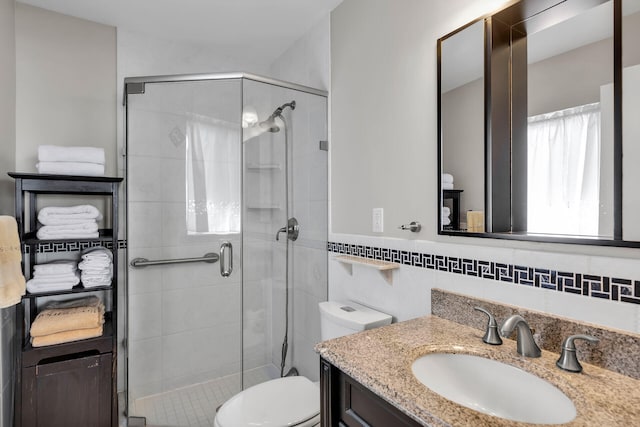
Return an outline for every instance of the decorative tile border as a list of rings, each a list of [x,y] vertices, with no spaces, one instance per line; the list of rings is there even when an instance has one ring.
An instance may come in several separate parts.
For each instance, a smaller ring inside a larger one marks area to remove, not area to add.
[[[111,241],[68,241],[66,242],[47,242],[39,243],[36,247],[37,253],[55,253],[64,252],[79,251],[93,247],[99,246],[103,246],[109,249],[113,249],[113,245]],[[127,249],[127,240],[118,240],[118,249]],[[23,245],[23,253],[28,254],[30,253],[30,245]]]
[[[465,258],[405,251],[393,249],[334,242],[328,242],[327,250],[331,252],[398,263],[405,265],[430,269],[520,285],[546,289],[620,302],[640,304],[640,280],[636,280],[553,270]]]

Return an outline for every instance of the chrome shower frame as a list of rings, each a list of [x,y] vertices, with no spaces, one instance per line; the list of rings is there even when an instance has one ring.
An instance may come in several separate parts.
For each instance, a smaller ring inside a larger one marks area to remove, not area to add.
[[[220,73],[209,73],[143,76],[130,77],[124,78],[123,103],[125,108],[124,117],[124,151],[128,145],[128,114],[127,109],[128,95],[145,94],[145,85],[155,83],[173,83],[222,80],[247,80],[328,98],[327,91],[251,73],[241,72],[222,72]],[[124,308],[121,312],[123,329],[120,333],[122,337],[120,341],[123,349],[119,352],[119,361],[124,367],[124,388],[118,387],[120,404],[119,415],[129,416],[128,379],[129,375],[129,356],[128,351],[129,345],[129,323],[128,319],[129,307],[129,271],[125,270],[123,287],[124,301]],[[127,163],[128,157],[123,151],[124,163],[124,175],[127,180]],[[140,417],[130,417],[131,426],[136,420],[144,423],[144,419]],[[125,221],[124,227],[125,237],[128,242],[129,230]],[[293,367],[286,375],[298,374]],[[123,193],[126,202],[129,198],[126,189]],[[244,256],[240,252],[240,257]]]

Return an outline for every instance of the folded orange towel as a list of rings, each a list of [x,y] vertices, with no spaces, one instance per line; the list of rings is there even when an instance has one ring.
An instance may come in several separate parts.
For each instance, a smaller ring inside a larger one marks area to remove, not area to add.
[[[104,323],[104,316],[105,308],[103,304],[97,306],[45,309],[38,314],[31,327],[30,332],[32,337],[36,337],[63,332],[101,327]]]
[[[0,308],[8,307],[16,304],[20,302],[21,298],[25,293],[25,279],[22,273],[20,263],[22,259],[21,248],[16,220],[10,216],[0,216]]]
[[[38,347],[58,344],[92,338],[101,336],[103,333],[103,327],[101,326],[95,328],[74,330],[62,332],[41,336],[31,338],[31,343],[33,347]]]

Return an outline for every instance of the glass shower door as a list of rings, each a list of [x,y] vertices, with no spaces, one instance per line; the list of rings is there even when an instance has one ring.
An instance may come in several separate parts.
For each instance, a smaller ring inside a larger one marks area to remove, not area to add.
[[[240,79],[189,82],[147,83],[143,94],[129,94],[127,108],[127,155],[128,335],[128,392],[129,416],[146,417],[148,425],[213,425],[216,407],[242,389],[242,305],[241,170],[242,160]],[[182,262],[140,266],[140,257],[151,261],[192,259],[204,256],[221,259],[216,262]],[[137,258],[138,267],[130,265]]]
[[[321,340],[318,302],[327,300],[328,173],[327,132],[327,97],[296,89],[250,80],[243,80],[243,186],[243,320],[243,388],[289,373],[296,372],[314,381],[318,380],[319,360],[312,347]],[[289,218],[295,218],[299,225],[297,239],[288,241],[287,232],[277,232],[287,226]]]

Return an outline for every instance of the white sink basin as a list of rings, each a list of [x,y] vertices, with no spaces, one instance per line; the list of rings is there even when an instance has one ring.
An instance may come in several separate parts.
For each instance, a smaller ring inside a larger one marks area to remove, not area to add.
[[[463,354],[433,353],[417,359],[412,365],[413,374],[422,383],[436,393],[461,405],[483,413],[515,421],[539,424],[560,424],[572,421],[577,416],[574,404],[564,393],[548,382],[518,368],[486,358]]]

